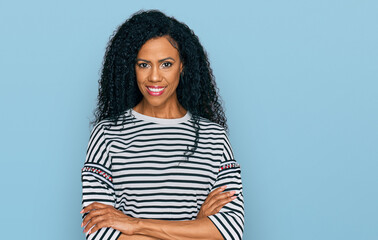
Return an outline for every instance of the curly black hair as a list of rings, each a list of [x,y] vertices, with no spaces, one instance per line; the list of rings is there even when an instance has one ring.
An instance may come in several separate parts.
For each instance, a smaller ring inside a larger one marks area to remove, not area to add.
[[[135,66],[137,55],[140,49],[145,42],[151,39],[159,37],[166,36],[170,39],[171,44],[178,49],[180,58],[183,63],[183,72],[176,90],[178,99],[181,105],[192,114],[196,131],[196,140],[194,146],[190,151],[193,152],[198,144],[199,118],[202,117],[219,124],[227,130],[227,126],[225,114],[220,99],[210,64],[207,55],[198,38],[190,28],[185,24],[178,21],[174,17],[169,17],[157,10],[150,10],[148,11],[140,11],[131,16],[128,20],[118,27],[108,43],[104,59],[101,77],[99,81],[99,88],[98,103],[95,112],[95,119],[93,123],[96,124],[102,120],[107,119],[116,121],[125,111],[137,105],[142,99],[142,95],[138,87],[136,79]]]

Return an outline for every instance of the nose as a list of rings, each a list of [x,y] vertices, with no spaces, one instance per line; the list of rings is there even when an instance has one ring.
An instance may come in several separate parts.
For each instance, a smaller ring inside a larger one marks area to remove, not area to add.
[[[151,72],[149,77],[149,81],[152,82],[158,82],[162,81],[162,76],[161,76],[159,68],[157,66],[153,66],[155,67],[152,67]]]

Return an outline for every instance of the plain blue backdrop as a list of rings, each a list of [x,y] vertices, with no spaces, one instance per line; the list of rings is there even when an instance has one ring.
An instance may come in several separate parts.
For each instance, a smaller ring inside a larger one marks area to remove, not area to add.
[[[373,0],[342,0],[192,1],[73,1],[10,1],[0,0],[0,84],[1,136],[0,141],[1,177],[1,239],[84,239],[81,230],[81,187],[80,174],[84,159],[97,92],[97,82],[107,41],[117,26],[137,10],[157,8],[185,23],[195,31],[208,53],[226,109],[229,122],[231,140],[236,157],[242,167],[246,211],[244,239],[259,240],[356,240],[378,240],[378,2]]]

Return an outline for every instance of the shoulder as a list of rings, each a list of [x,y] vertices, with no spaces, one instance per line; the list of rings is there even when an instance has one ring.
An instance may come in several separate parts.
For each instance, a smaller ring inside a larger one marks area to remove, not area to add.
[[[200,129],[200,133],[206,133],[202,135],[204,135],[207,137],[212,138],[222,145],[224,158],[222,161],[231,161],[229,160],[235,161],[234,158],[231,144],[229,138],[228,134],[224,127],[217,123],[215,123],[205,118],[200,117],[199,121]]]
[[[135,119],[135,118],[131,113],[130,108],[119,115],[116,119],[117,120],[111,119],[104,119],[95,124],[92,130],[92,134],[95,132],[100,132],[104,133],[108,130],[113,130],[122,129],[129,123],[133,122]]]
[[[198,123],[201,131],[210,131],[215,133],[227,135],[226,131],[225,131],[224,127],[217,123],[211,121],[205,118],[201,117],[199,117],[199,121]],[[191,121],[194,122],[193,118]]]
[[[228,134],[224,127],[219,124],[202,117],[201,116],[198,120],[199,131],[199,135],[200,139],[206,140],[206,142],[211,142],[214,144],[226,145],[230,145],[229,143]],[[191,122],[193,125],[194,121],[192,118]]]

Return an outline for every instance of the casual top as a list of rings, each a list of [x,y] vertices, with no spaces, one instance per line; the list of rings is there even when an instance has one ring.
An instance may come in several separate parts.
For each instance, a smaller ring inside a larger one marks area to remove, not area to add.
[[[199,140],[197,148],[189,157],[185,156],[194,144],[195,136],[194,121],[188,111],[184,117],[175,119],[164,119],[146,116],[131,109],[125,112],[123,121],[119,120],[115,123],[108,120],[101,121],[93,128],[88,145],[86,160],[82,172],[83,196],[83,208],[94,202],[99,202],[113,206],[127,215],[136,218],[170,220],[194,220],[209,193],[216,188],[227,185],[226,191],[235,190],[237,198],[222,208],[219,213],[208,217],[218,229],[225,239],[242,239],[244,224],[244,209],[240,168],[239,164],[235,161],[229,141],[225,131],[221,126],[201,117],[199,124]],[[117,230],[110,228],[102,228],[95,233],[87,235],[87,239],[117,239],[121,233]]]

